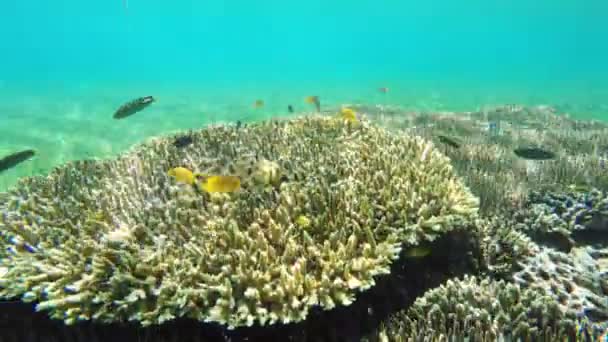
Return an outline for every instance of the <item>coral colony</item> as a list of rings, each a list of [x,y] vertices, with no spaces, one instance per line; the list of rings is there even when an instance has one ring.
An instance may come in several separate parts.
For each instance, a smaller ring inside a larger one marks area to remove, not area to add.
[[[112,160],[71,162],[43,177],[26,178],[1,196],[0,296],[35,303],[37,309],[69,324],[85,321],[112,323],[130,321],[147,327],[182,318],[222,324],[227,330],[255,326],[265,329],[308,320],[317,308],[324,312],[354,308],[360,294],[373,291],[385,277],[402,287],[440,271],[431,262],[404,277],[395,266],[405,259],[445,259],[435,244],[462,230],[475,242],[473,251],[446,248],[477,265],[460,277],[439,276],[441,283],[428,287],[359,338],[368,341],[412,341],[449,339],[496,340],[593,340],[605,332],[608,319],[608,194],[608,176],[599,161],[608,145],[608,125],[576,122],[543,107],[510,106],[468,113],[412,113],[393,108],[351,106],[354,120],[316,115],[240,126],[217,126],[188,132],[188,144],[174,144],[178,136],[155,138]],[[237,175],[241,182],[232,192],[216,192],[194,186],[197,174]],[[516,149],[550,153],[552,158],[529,158]],[[367,322],[375,314],[366,308]]]

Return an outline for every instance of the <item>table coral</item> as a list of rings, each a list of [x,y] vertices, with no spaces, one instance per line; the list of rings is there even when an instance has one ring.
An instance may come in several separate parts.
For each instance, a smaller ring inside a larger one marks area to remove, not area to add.
[[[91,319],[103,322],[136,321],[148,326],[181,317],[222,323],[230,327],[284,323],[304,320],[312,306],[331,308],[352,303],[357,292],[372,287],[376,276],[387,273],[403,245],[410,246],[434,239],[477,216],[478,201],[455,175],[448,159],[422,138],[386,132],[364,120],[356,128],[332,118],[312,117],[251,125],[246,128],[219,125],[191,133],[193,144],[177,149],[171,137],[153,139],[114,159],[101,161],[78,161],[57,168],[46,177],[27,178],[8,192],[0,194],[2,243],[9,253],[0,263],[7,270],[0,278],[1,296],[39,302],[36,309],[50,311],[51,316],[69,323]],[[277,164],[287,177],[279,184],[268,186],[246,186],[237,193],[211,194],[197,192],[167,176],[167,169],[180,166],[199,172],[227,165],[241,156],[251,156]],[[295,221],[303,214],[311,221],[307,227],[300,227]]]

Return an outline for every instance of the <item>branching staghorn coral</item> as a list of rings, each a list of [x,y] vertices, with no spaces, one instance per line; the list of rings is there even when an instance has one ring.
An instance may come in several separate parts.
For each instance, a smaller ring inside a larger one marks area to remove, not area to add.
[[[549,106],[526,107],[513,105],[507,105],[470,112],[415,113],[404,109],[392,108],[393,115],[389,120],[374,114],[371,120],[391,129],[405,131],[409,134],[421,136],[434,141],[440,150],[448,156],[457,172],[476,195],[480,197],[481,213],[491,215],[503,211],[506,203],[520,205],[528,191],[541,189],[546,186],[558,184],[564,188],[570,185],[594,187],[608,190],[608,139],[606,133],[608,125],[604,123],[572,120]],[[522,159],[513,154],[514,149],[523,146],[537,146],[555,152],[558,157],[553,160],[539,161]],[[459,149],[440,143],[439,135],[447,136],[461,142]],[[362,112],[376,114],[367,107],[362,107]],[[399,121],[393,117],[406,117]],[[491,123],[495,125],[493,131],[490,127]]]
[[[463,340],[486,341],[511,340],[532,340],[555,341],[576,336],[576,317],[562,313],[554,300],[541,290],[520,288],[517,284],[466,276],[462,279],[450,280],[439,287],[428,291],[421,297],[406,311],[399,312],[384,324],[375,335],[370,337],[366,341],[442,341]]]
[[[52,317],[71,323],[84,319],[110,322],[133,320],[149,326],[179,317],[223,323],[231,327],[259,324],[285,323],[304,320],[313,305],[327,309],[352,303],[356,293],[374,285],[374,277],[387,273],[403,245],[410,246],[433,239],[477,216],[478,201],[454,174],[448,160],[422,138],[390,133],[363,121],[355,127],[331,118],[304,118],[287,121],[259,124],[242,129],[221,126],[190,133],[194,143],[179,150],[168,138],[154,139],[114,160],[72,163],[53,171],[47,178],[27,178],[9,192],[0,194],[1,230],[6,232],[11,254],[1,262],[8,271],[0,277],[0,295],[38,302],[37,310],[49,310]],[[167,177],[167,170],[179,165],[197,171],[224,169],[237,159],[249,155],[279,166],[288,179],[277,186],[252,186],[245,184],[241,192],[225,194],[199,193]],[[307,227],[298,226],[297,218],[303,215],[311,221]]]
[[[476,225],[483,263],[486,273],[493,278],[504,279],[510,279],[511,275],[516,271],[517,264],[529,256],[539,251],[539,247],[527,236],[521,231],[521,227],[508,217],[502,216],[494,216],[489,218],[477,220]]]

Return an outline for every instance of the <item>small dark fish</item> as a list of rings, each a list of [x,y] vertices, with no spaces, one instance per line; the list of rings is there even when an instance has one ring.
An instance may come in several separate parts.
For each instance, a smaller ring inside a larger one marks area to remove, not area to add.
[[[460,144],[453,139],[443,135],[438,135],[438,137],[439,141],[454,148],[459,148],[460,146]]]
[[[146,97],[141,97],[131,101],[123,105],[117,110],[113,116],[114,119],[120,119],[125,118],[134,114],[142,110],[155,101],[155,99],[151,96],[144,96]]]
[[[29,159],[35,155],[35,151],[30,149],[25,150],[11,154],[5,157],[0,160],[0,173],[14,167],[19,164]]]
[[[289,113],[293,113],[294,111],[293,107],[291,106],[293,105],[288,105],[288,111]]]
[[[242,124],[240,120],[237,120],[236,125],[236,129],[240,129],[242,125]]]
[[[389,89],[388,87],[380,87],[382,88],[378,88],[378,91],[382,93],[388,93]]]
[[[173,144],[174,146],[178,148],[182,148],[189,145],[193,143],[193,139],[192,136],[188,135],[184,135],[186,136],[183,136],[176,138]]]
[[[556,153],[550,151],[532,147],[533,148],[518,148],[513,151],[517,156],[524,159],[535,160],[547,160],[556,158]]]

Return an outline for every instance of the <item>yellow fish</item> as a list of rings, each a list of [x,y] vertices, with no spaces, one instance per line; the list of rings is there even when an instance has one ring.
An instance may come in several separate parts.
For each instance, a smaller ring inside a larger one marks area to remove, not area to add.
[[[308,96],[305,98],[305,102],[311,104],[313,104],[317,102],[318,100],[318,96]]]
[[[206,192],[213,193],[215,192],[224,193],[234,192],[239,190],[241,185],[240,178],[237,176],[229,176],[221,175],[205,176],[197,174],[197,182],[200,189]]]
[[[356,114],[352,109],[345,107],[340,110],[340,117],[345,120],[351,122],[355,123],[358,122],[356,115]]]
[[[431,248],[427,246],[419,246],[408,249],[405,253],[407,257],[417,258],[424,257],[430,254],[431,252]]]
[[[310,104],[314,104],[316,108],[317,112],[320,112],[320,101],[319,96],[309,96],[305,98],[305,102]]]
[[[260,108],[264,106],[264,101],[262,100],[256,100],[254,103],[254,107],[256,108]]]
[[[176,179],[176,181],[190,185],[195,183],[194,182],[195,178],[193,173],[189,169],[182,167],[178,167],[168,170],[167,174],[172,177]]]
[[[303,215],[301,215],[297,217],[295,221],[297,225],[301,227],[301,228],[305,228],[309,226],[311,223],[310,219],[307,217]]]

